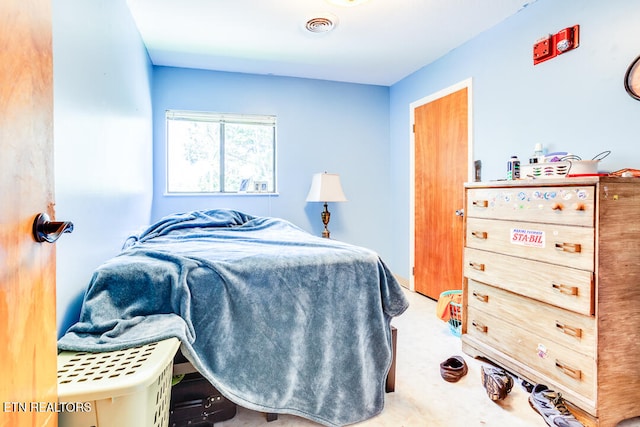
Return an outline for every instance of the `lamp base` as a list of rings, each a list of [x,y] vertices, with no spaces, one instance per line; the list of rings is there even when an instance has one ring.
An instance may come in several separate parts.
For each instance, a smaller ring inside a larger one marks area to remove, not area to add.
[[[324,210],[321,214],[321,218],[324,225],[324,229],[322,233],[322,237],[325,238],[330,238],[330,232],[327,227],[330,220],[330,212],[328,211],[328,207],[327,203],[324,203]]]

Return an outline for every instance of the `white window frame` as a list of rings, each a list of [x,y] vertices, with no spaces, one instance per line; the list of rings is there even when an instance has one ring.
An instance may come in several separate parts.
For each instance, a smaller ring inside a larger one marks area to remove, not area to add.
[[[176,110],[165,110],[165,119],[165,195],[175,196],[186,195],[237,195],[244,194],[257,195],[261,194],[272,195],[277,194],[277,182],[276,153],[277,143],[276,139],[277,119],[275,115],[261,115],[245,114],[223,113],[200,111]],[[273,130],[273,149],[272,166],[273,174],[272,178],[273,186],[265,191],[264,188],[259,188],[261,183],[250,183],[256,187],[250,187],[246,191],[225,191],[224,186],[225,171],[224,164],[224,131],[221,131],[220,152],[220,167],[219,176],[221,191],[170,191],[169,188],[169,133],[168,128],[170,120],[179,120],[209,122],[219,123],[223,130],[226,123],[271,126]]]

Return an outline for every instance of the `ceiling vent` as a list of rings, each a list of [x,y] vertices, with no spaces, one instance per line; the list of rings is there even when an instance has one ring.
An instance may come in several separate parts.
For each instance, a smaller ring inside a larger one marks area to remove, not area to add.
[[[356,6],[366,2],[367,0],[327,0],[331,3],[339,6],[348,7]]]
[[[336,27],[337,23],[337,18],[329,15],[325,15],[312,18],[306,21],[305,28],[308,31],[312,33],[319,34],[326,33],[332,31]]]

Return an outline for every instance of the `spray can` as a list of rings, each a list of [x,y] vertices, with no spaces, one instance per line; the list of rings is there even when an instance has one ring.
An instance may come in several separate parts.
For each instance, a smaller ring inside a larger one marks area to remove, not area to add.
[[[517,157],[518,156],[511,156],[510,160],[508,161],[507,168],[507,180],[515,180],[520,178],[520,162]]]

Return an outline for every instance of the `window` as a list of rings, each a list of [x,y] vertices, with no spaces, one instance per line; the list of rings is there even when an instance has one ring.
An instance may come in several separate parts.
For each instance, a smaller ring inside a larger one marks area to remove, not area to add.
[[[168,110],[166,116],[167,168],[167,193],[221,193],[254,192],[272,193],[276,192],[275,148],[276,120],[275,116],[229,114]]]

